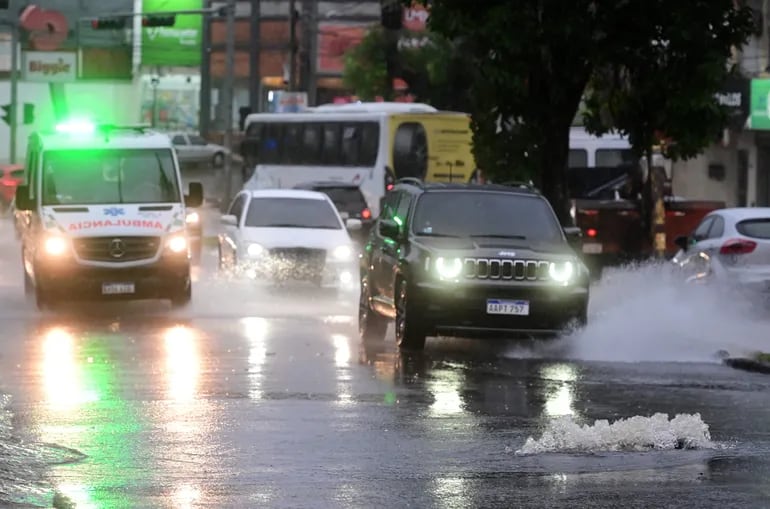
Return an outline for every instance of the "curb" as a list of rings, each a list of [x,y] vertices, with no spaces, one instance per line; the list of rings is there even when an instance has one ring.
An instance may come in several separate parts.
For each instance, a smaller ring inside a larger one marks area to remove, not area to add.
[[[728,366],[736,369],[740,369],[746,371],[766,374],[770,374],[770,362],[763,361],[749,358],[727,358],[723,359],[723,363]]]

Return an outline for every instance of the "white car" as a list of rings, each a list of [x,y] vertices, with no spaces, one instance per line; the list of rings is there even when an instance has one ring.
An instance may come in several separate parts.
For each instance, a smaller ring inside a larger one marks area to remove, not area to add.
[[[209,142],[199,135],[177,132],[168,133],[170,137],[180,163],[181,165],[198,164],[211,165],[216,168],[221,168],[224,164],[226,155],[229,151],[226,147]]]
[[[716,282],[728,283],[742,289],[762,292],[770,292],[770,208],[729,208],[717,210],[708,214],[690,235],[677,238],[675,243],[681,248],[673,259],[674,264],[684,272],[689,281]]]
[[[362,224],[357,218],[343,221],[332,201],[324,193],[301,190],[275,190],[243,190],[235,197],[226,215],[221,218],[224,230],[219,236],[219,263],[222,270],[244,267],[252,277],[264,277],[275,281],[298,280],[310,281],[319,286],[329,284],[341,288],[349,287],[356,279],[358,258],[355,246],[348,232],[360,229]]]

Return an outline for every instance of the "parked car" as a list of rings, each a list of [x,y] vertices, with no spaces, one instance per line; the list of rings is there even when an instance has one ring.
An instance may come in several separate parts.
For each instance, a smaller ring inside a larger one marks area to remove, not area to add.
[[[4,165],[0,165],[0,206],[2,209],[0,212],[4,215],[10,212],[15,196],[16,188],[24,182],[24,166],[20,164],[8,164]]]
[[[216,168],[220,168],[224,166],[226,156],[229,151],[226,147],[209,142],[199,135],[177,132],[168,133],[171,138],[172,142],[177,154],[180,164],[185,165],[211,165]]]
[[[294,189],[308,190],[325,193],[334,204],[343,219],[351,218],[360,220],[362,224],[362,228],[357,233],[356,240],[361,240],[367,238],[374,220],[374,219],[363,194],[357,185],[336,181],[316,181],[296,185]]]

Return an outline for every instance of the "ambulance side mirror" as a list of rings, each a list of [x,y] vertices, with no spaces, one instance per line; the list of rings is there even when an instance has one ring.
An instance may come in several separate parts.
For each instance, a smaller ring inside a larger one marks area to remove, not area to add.
[[[188,193],[185,197],[185,207],[195,208],[201,206],[203,202],[203,188],[201,183],[195,182],[191,182],[189,185],[189,189]]]

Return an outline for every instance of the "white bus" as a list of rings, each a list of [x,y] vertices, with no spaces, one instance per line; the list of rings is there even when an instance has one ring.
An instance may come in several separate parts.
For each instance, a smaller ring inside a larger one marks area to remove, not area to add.
[[[569,168],[612,167],[632,163],[634,159],[630,144],[626,137],[616,133],[609,133],[600,137],[590,134],[582,127],[572,126],[570,133],[568,164]]]
[[[468,182],[477,167],[471,151],[472,136],[469,114],[440,111],[423,103],[396,103],[376,102],[320,106],[301,113],[260,113],[248,115],[244,124],[245,134],[241,147],[247,178],[245,187],[249,189],[286,188],[312,181],[338,181],[359,186],[374,217],[378,217],[381,198],[396,179],[410,177],[436,182]]]

